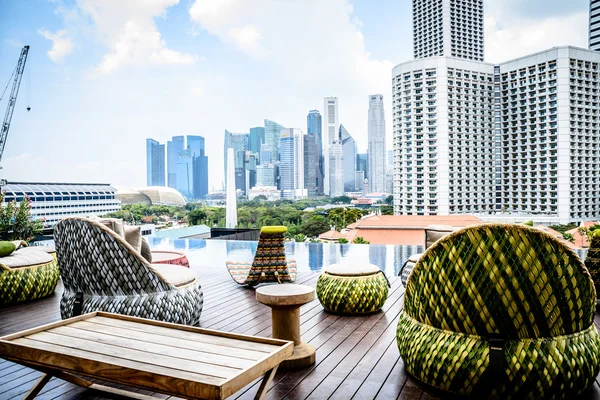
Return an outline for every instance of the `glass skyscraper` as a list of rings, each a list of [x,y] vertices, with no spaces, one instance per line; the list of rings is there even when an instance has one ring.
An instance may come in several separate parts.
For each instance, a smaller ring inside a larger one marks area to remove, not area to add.
[[[257,154],[260,152],[261,145],[265,140],[265,127],[255,127],[250,129],[249,140],[249,149],[252,153]]]
[[[245,151],[249,150],[250,138],[248,133],[232,133],[225,129],[224,144],[224,165],[225,187],[227,183],[227,164],[228,160],[227,151],[228,148],[233,148],[234,152],[234,166],[236,170],[240,168],[244,170],[244,163]],[[245,178],[238,178],[236,180],[236,188],[245,191]],[[236,171],[236,176],[239,174]],[[242,170],[242,174],[245,175]]]
[[[304,143],[304,181],[307,191],[308,197],[317,197],[317,177],[318,171],[317,164],[318,156],[316,140],[316,135],[311,134],[303,135]]]
[[[272,153],[272,162],[275,163],[279,160],[279,152],[280,138],[281,130],[286,128],[285,127],[273,121],[265,119],[264,121],[265,129],[265,143],[270,149]]]
[[[147,170],[147,186],[165,186],[165,145],[160,143],[154,139],[148,138],[146,142]]]
[[[191,151],[193,159],[193,198],[198,199],[204,199],[208,193],[208,157],[206,156],[205,143],[204,137],[199,136],[187,135],[187,146]]]
[[[343,150],[343,169],[344,191],[348,192],[355,190],[356,167],[357,153],[357,147],[355,141],[343,125],[340,125],[339,132]]]
[[[184,149],[184,136],[173,136],[171,141],[167,141],[167,185],[172,188],[177,188],[177,183],[176,179],[177,173],[177,164],[179,155]]]
[[[315,141],[317,149],[316,160],[317,160],[316,164],[312,164],[317,167],[315,173],[316,185],[316,189],[317,193],[323,193],[324,162],[323,160],[322,145],[322,118],[320,112],[317,110],[310,110],[307,116],[307,134],[315,136]]]

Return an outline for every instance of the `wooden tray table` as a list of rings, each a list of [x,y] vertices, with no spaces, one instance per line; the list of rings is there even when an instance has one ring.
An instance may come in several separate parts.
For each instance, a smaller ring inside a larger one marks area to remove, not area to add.
[[[220,399],[228,397],[254,380],[265,375],[255,398],[263,399],[279,364],[293,353],[294,343],[288,341],[235,334],[102,312],[95,312],[6,336],[0,338],[0,357],[40,371],[44,373],[24,399],[33,399],[53,376],[78,385],[119,395],[141,399],[150,397],[141,394],[106,386],[82,379],[74,374],[190,399]]]

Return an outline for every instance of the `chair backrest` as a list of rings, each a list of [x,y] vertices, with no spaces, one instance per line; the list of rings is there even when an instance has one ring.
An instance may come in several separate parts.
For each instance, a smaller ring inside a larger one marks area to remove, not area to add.
[[[437,241],[443,237],[461,228],[449,226],[443,225],[430,225],[425,228],[425,247],[426,249],[430,247]]]
[[[56,252],[62,279],[66,290],[93,295],[110,295],[108,296],[139,294],[170,290],[172,286],[160,278],[149,269],[147,261],[124,240],[111,230],[99,222],[79,217],[72,217],[61,220],[54,228],[54,236],[56,247]]]
[[[465,228],[444,237],[428,249],[418,261],[408,280],[405,298],[405,312],[418,321],[441,329],[482,336],[516,339],[547,337],[574,333],[590,327],[593,322],[595,307],[595,290],[589,274],[579,257],[565,245],[547,233],[522,225],[486,224]]]
[[[283,226],[267,226],[261,228],[258,244],[257,248],[249,275],[250,278],[259,276],[263,273],[267,276],[267,280],[277,280],[274,276],[277,271],[281,279],[286,279],[289,274],[287,264],[284,242],[284,235],[287,231],[287,227]]]

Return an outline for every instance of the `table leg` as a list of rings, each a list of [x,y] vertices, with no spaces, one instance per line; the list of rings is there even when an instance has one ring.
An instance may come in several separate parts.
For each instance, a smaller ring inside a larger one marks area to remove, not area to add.
[[[271,382],[273,379],[276,373],[278,366],[275,366],[274,368],[267,372],[264,376],[260,386],[255,397],[255,400],[262,400],[264,399],[266,395]]]
[[[23,400],[30,400],[34,399],[37,395],[49,381],[52,377],[51,375],[47,374],[43,374],[35,384],[23,398]]]

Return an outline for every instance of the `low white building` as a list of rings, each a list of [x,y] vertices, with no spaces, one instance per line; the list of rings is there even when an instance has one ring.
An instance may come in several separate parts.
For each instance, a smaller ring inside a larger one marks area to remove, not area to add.
[[[83,217],[100,216],[120,210],[122,202],[116,198],[116,189],[108,184],[64,183],[11,182],[2,188],[4,198],[3,207],[7,202],[14,201],[18,203],[28,198],[32,201],[31,214],[34,219],[44,219],[44,228],[53,228],[55,224],[63,218],[75,216]]]
[[[256,186],[249,190],[248,200],[253,200],[257,197],[262,195],[266,197],[268,201],[277,201],[281,199],[281,193],[276,186]]]

